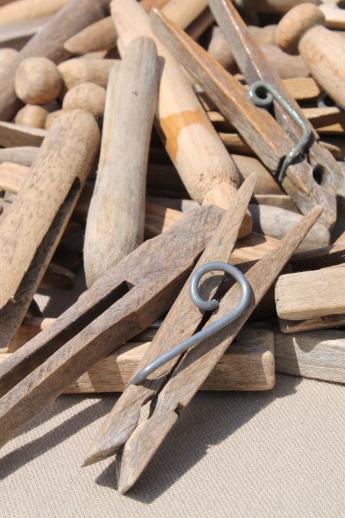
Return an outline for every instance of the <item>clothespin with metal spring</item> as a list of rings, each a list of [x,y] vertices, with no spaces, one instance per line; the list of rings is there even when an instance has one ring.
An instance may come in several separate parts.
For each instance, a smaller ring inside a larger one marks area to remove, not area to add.
[[[134,484],[177,419],[183,407],[187,405],[234,339],[301,241],[321,214],[321,208],[316,208],[289,232],[274,251],[255,264],[245,276],[227,265],[225,269],[236,276],[236,282],[225,294],[219,303],[211,300],[223,280],[217,275],[210,276],[202,283],[200,300],[199,281],[204,274],[214,269],[223,268],[231,253],[244,215],[255,185],[255,176],[251,175],[244,183],[233,199],[233,206],[227,211],[190,277],[163,322],[142,361],[138,371],[117,402],[103,425],[91,448],[84,465],[92,464],[116,453],[119,492],[124,493]],[[205,322],[203,310],[212,307],[218,310]],[[149,405],[151,410],[148,417],[142,420],[142,408]]]
[[[325,198],[325,203],[329,203],[329,210],[335,215],[336,202],[345,203],[345,172],[329,151],[319,141],[318,135],[296,101],[289,94],[275,67],[271,65],[263,51],[255,40],[242,19],[232,1],[228,0],[209,0],[209,6],[229,45],[239,68],[244,76],[247,83],[251,89],[258,85],[258,81],[264,81],[273,95],[272,112],[276,120],[284,129],[291,140],[297,145],[295,149],[299,152],[291,163],[296,163],[296,158],[301,162],[304,158],[311,166],[309,171],[310,181],[308,182],[301,176],[301,189],[317,186],[330,194],[329,199]],[[283,181],[284,176],[288,171],[288,167],[281,166],[280,174],[282,185],[289,194],[290,187],[287,180]],[[308,130],[311,137],[307,145],[304,138]],[[329,222],[332,225],[332,217],[330,213]],[[288,174],[292,182],[294,175]],[[280,99],[284,99],[283,104]]]
[[[284,109],[279,108],[294,129],[294,133],[286,131],[269,112],[258,107],[251,101],[245,88],[238,80],[229,73],[209,54],[196,42],[172,23],[159,11],[155,10],[151,15],[151,23],[154,32],[201,87],[223,115],[236,129],[264,164],[276,178],[280,177],[282,186],[302,213],[306,213],[313,207],[318,205],[323,207],[322,223],[330,228],[336,221],[336,194],[333,186],[328,189],[318,184],[313,176],[314,168],[306,159],[306,146],[313,146],[314,134],[301,118],[292,104],[286,100],[284,93],[278,97],[283,101]],[[303,128],[303,138],[301,141],[301,129],[296,129],[296,123],[297,117]],[[273,93],[275,87],[264,84]],[[217,4],[223,4],[225,0],[220,0]],[[289,114],[285,113],[287,106]],[[294,120],[290,119],[293,114]]]

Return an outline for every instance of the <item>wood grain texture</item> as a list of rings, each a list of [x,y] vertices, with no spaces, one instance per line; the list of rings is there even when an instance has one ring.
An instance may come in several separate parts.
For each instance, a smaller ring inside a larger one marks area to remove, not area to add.
[[[288,335],[275,331],[274,335],[276,366],[276,371],[281,373],[339,383],[345,383],[345,334],[343,330],[329,330],[325,331],[313,331]]]
[[[83,177],[81,181],[74,182],[68,194],[58,210],[47,232],[38,247],[28,269],[24,274],[15,295],[15,299],[8,302],[0,311],[0,347],[4,347],[8,345],[17,331],[27,312],[35,294],[39,287],[50,264],[56,249],[60,241],[68,222],[71,217],[81,191],[83,183]],[[12,203],[11,208],[6,211],[5,215],[11,211],[14,203]]]
[[[37,249],[48,230],[56,214],[75,181],[83,183],[94,162],[99,143],[99,133],[95,120],[84,112],[73,112],[60,119],[52,129],[41,148],[40,153],[32,169],[27,181],[16,198],[1,225],[0,244],[0,269],[4,274],[1,281],[0,309],[9,301],[13,300],[24,274],[28,269]]]
[[[288,195],[280,194],[256,194],[253,199],[253,203],[261,205],[266,205],[283,209],[300,214],[297,208],[294,204],[291,199]]]
[[[268,112],[257,108],[249,101],[243,86],[197,44],[184,33],[166,19],[163,15],[156,12],[152,18],[154,30],[194,78],[207,91],[209,96],[228,120],[235,126],[237,130],[250,145],[266,167],[276,174],[282,159],[293,147],[292,141],[284,131],[275,121]],[[336,216],[336,202],[334,194],[320,187],[313,178],[311,165],[304,160],[290,166],[287,171],[282,183],[283,187],[302,213],[306,213],[312,206],[321,205],[324,209],[322,220],[328,226],[334,224]]]
[[[308,331],[323,329],[332,329],[345,326],[345,314],[336,315],[330,315],[313,318],[309,319],[301,320],[293,320],[279,319],[279,324],[280,330],[284,333],[298,333]]]
[[[45,130],[36,128],[32,128],[8,122],[0,121],[0,145],[4,147],[23,146],[32,146],[39,147],[42,143],[47,134]]]
[[[278,247],[273,253],[266,256],[249,270],[246,275],[253,291],[251,303],[239,318],[225,329],[208,340],[199,344],[184,355],[168,381],[160,392],[156,400],[151,414],[139,424],[127,440],[118,457],[118,489],[122,494],[129,490],[137,480],[172,427],[176,422],[183,409],[191,400],[217,362],[223,355],[258,303],[262,298],[292,254],[320,215],[320,209],[315,208],[285,236]],[[240,295],[240,288],[236,283],[227,293],[222,300],[216,315],[212,315],[207,325],[220,318],[238,303]],[[124,443],[120,439],[119,446]]]
[[[191,211],[170,231],[144,243],[120,263],[110,270],[87,291],[46,330],[27,343],[0,364],[0,392],[3,396],[0,401],[0,444],[4,445],[20,426],[57,397],[63,390],[96,362],[151,325],[171,305],[183,281],[185,272],[191,268],[197,255],[202,251],[219,221],[221,212],[213,207],[205,207]]]
[[[231,391],[256,391],[269,390],[274,386],[275,380],[274,345],[273,332],[263,327],[253,326],[242,329],[235,341],[230,351],[223,356],[202,386],[202,390]],[[123,392],[129,380],[134,374],[151,344],[150,341],[135,341],[121,347],[114,353],[99,361],[64,390],[64,394],[108,393]],[[24,342],[31,338],[39,328],[25,324],[21,330],[21,337]],[[1,353],[0,358],[0,363],[8,358],[8,353]],[[47,318],[41,325],[48,326]]]
[[[0,119],[5,120],[9,120],[15,113],[18,109],[20,105],[14,91],[14,80],[17,68],[22,61],[27,58],[36,56],[41,57],[45,57],[57,63],[65,59],[68,55],[63,46],[66,39],[74,34],[90,23],[100,18],[104,15],[104,7],[103,0],[69,0],[65,7],[52,17],[37,34],[35,34],[19,53],[16,59],[0,74],[0,78],[2,86],[0,94]]]
[[[116,0],[111,3],[113,18],[122,46],[126,46],[133,38],[139,35],[145,35],[153,38],[156,43],[159,55],[164,57],[164,66],[161,77],[159,101],[157,112],[157,117],[162,138],[169,155],[176,167],[191,197],[199,202],[203,201],[207,193],[221,184],[223,197],[227,196],[228,204],[236,190],[239,180],[237,169],[205,114],[186,76],[172,55],[153,34],[150,27],[150,19],[134,0]],[[209,203],[218,203],[217,195],[219,191],[215,190],[214,195],[208,198]]]
[[[269,172],[258,159],[237,154],[233,154],[233,159],[239,170],[241,176],[245,178],[253,172],[257,172],[258,178],[255,190],[255,194],[283,194],[283,191],[280,186],[275,180]]]
[[[275,297],[278,316],[281,318],[291,320],[300,320],[309,319],[331,315],[345,314],[345,307],[344,294],[345,284],[344,267],[337,268],[328,268],[306,272],[299,272],[281,276],[278,280],[275,290]]]
[[[157,102],[159,79],[159,71],[157,51],[154,42],[147,38],[137,38],[126,48],[120,65],[112,70],[107,89],[106,111],[104,119],[101,153],[95,188],[89,208],[84,243],[84,264],[88,287],[108,269],[120,261],[143,242],[144,234],[146,183],[148,156],[154,115]]]
[[[85,461],[85,465],[100,461],[114,453],[120,445],[119,437],[122,445],[130,436],[138,422],[142,405],[155,396],[163,386],[171,372],[178,362],[178,356],[163,365],[148,377],[147,383],[139,386],[129,385],[108,416],[95,440]],[[195,305],[191,299],[189,291],[190,276],[159,329],[152,342],[139,367],[141,369],[151,361],[192,335],[197,329],[203,317],[203,313]],[[256,178],[254,174],[249,177],[236,194],[233,206],[226,211],[219,225],[194,269],[211,261],[217,261],[228,262],[236,241],[239,229],[255,185]],[[221,283],[223,275],[208,275],[204,277],[202,297],[208,299],[213,297]]]
[[[297,103],[289,97],[288,91],[280,78],[250,34],[246,26],[231,2],[227,0],[222,0],[218,2],[211,1],[212,10],[224,32],[236,58],[237,62],[245,77],[248,84],[260,79],[267,81],[274,85],[282,95],[288,99],[290,103],[303,119],[308,123]],[[310,170],[309,175],[311,179],[309,186],[310,190],[316,189],[330,192],[328,197],[326,192],[320,193],[332,214],[331,218],[334,222],[335,209],[334,202],[334,193],[344,196],[345,177],[344,172],[334,159],[328,150],[318,144],[318,136],[314,132],[314,139],[309,150],[310,162],[313,167],[318,165],[322,172],[319,186],[312,176],[314,171]],[[277,120],[296,143],[300,137],[300,132],[291,119],[278,103],[274,103],[274,112]],[[306,177],[300,176],[301,184],[309,183]]]
[[[302,219],[302,215],[279,207],[275,207],[267,205],[250,205],[250,211],[252,215],[253,223],[253,231],[273,237],[277,239],[281,239],[296,223]],[[317,222],[312,228],[301,244],[298,250],[301,251],[310,250],[323,247],[328,246],[330,242],[330,234],[327,228],[323,225]]]
[[[12,162],[30,167],[34,161],[37,157],[39,151],[39,147],[29,146],[21,146],[17,147],[7,147],[3,149],[0,149],[0,162]]]

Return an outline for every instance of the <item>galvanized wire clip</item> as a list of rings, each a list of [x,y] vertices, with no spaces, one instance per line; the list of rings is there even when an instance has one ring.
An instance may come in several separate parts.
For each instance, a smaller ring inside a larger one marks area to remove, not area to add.
[[[190,296],[194,304],[202,311],[213,311],[218,308],[219,303],[216,299],[208,300],[203,299],[199,292],[199,284],[203,276],[210,271],[222,271],[230,275],[240,284],[242,292],[242,296],[240,301],[236,307],[229,313],[220,319],[185,340],[157,358],[140,370],[128,383],[136,385],[144,381],[150,374],[173,358],[185,352],[190,348],[198,344],[202,341],[210,337],[237,319],[243,312],[249,304],[251,296],[251,288],[244,274],[237,268],[224,262],[209,262],[197,269],[191,277],[189,288]]]
[[[262,80],[258,80],[251,85],[249,89],[249,95],[254,104],[260,107],[267,107],[271,105],[274,100],[278,102],[300,128],[302,132],[300,140],[287,155],[285,158],[278,174],[278,181],[282,182],[289,166],[304,153],[311,143],[312,139],[312,131],[308,121],[303,119],[300,115],[284,96],[271,84]]]

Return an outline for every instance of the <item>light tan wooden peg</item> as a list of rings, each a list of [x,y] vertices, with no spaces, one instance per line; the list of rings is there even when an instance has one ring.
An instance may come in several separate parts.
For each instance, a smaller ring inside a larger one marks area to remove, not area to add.
[[[324,15],[318,7],[312,4],[307,3],[303,3],[292,9],[285,15],[277,26],[276,35],[276,43],[284,50],[290,53],[294,53],[299,52],[307,64],[311,73],[315,79],[334,100],[343,108],[345,108],[345,92],[344,88],[345,78],[345,39],[340,35],[330,31],[324,27],[325,21]]]

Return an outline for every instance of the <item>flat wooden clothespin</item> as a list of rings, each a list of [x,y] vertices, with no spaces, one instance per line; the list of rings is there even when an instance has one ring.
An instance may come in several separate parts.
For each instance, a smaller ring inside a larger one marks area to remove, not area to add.
[[[21,347],[0,365],[0,446],[6,443],[19,427],[62,393],[64,389],[98,361],[147,328],[170,307],[195,260],[205,247],[221,218],[222,210],[209,206],[189,211],[172,229],[144,243],[100,278],[65,312],[48,328]]]
[[[278,280],[275,290],[275,297],[277,313],[280,319],[280,328],[285,333],[338,327],[345,325],[345,301],[344,297],[345,285],[345,268],[344,263],[336,266],[311,271],[299,272],[283,275]]]
[[[260,47],[255,40],[234,6],[230,0],[210,0],[210,6],[213,14],[231,48],[235,59],[249,86],[256,81],[263,80],[273,85],[278,92],[282,94],[304,122],[311,128],[310,124],[297,103],[291,96],[275,69],[268,61]],[[313,130],[313,140],[308,151],[311,164],[315,173],[319,171],[321,179],[320,185],[325,189],[340,196],[345,197],[345,172],[327,149],[319,144],[319,137]],[[299,140],[300,133],[292,119],[278,103],[274,101],[274,113],[277,120],[295,142]],[[318,9],[314,6],[308,6],[312,9]]]
[[[322,208],[315,208],[287,234],[274,251],[266,255],[251,268],[246,275],[251,291],[248,304],[236,320],[187,351],[173,358],[149,375],[143,383],[138,385],[130,384],[116,404],[95,441],[84,465],[93,463],[112,455],[117,454],[119,473],[119,491],[124,493],[134,484],[150,460],[168,432],[176,422],[181,411],[190,401],[218,361],[225,352],[300,243],[321,214]],[[207,323],[203,321],[203,313],[194,304],[189,295],[189,282],[182,290],[155,337],[140,366],[139,374],[134,377],[135,382],[147,375],[148,365],[163,354],[169,353],[176,345],[189,339],[201,326],[205,332],[237,306],[241,298],[241,290],[236,283],[227,292],[219,304],[217,314],[211,316]],[[227,261],[234,246],[242,219],[254,188],[255,177],[251,175],[242,186],[234,199],[233,207],[226,212],[216,232],[198,263],[193,275],[212,260]],[[222,279],[218,276],[209,278],[206,292],[212,295],[219,286]],[[147,404],[151,404],[151,412],[149,417],[139,422],[142,407]]]
[[[155,11],[151,17],[151,24],[155,33],[174,54],[217,106],[222,113],[231,123],[248,143],[264,164],[275,176],[282,175],[282,167],[292,150],[297,149],[294,141],[268,112],[257,107],[250,100],[244,87],[203,49],[186,34],[171,23],[159,11]],[[305,214],[313,207],[317,205],[322,206],[324,210],[321,222],[329,227],[334,224],[336,217],[336,195],[334,191],[330,192],[318,184],[313,177],[313,168],[307,160],[300,157],[290,162],[283,175],[281,182],[284,189],[289,195],[301,212]],[[304,126],[304,131],[309,132],[308,126],[299,118],[300,124]],[[295,112],[290,106],[289,113]],[[297,118],[298,114],[293,114]]]

